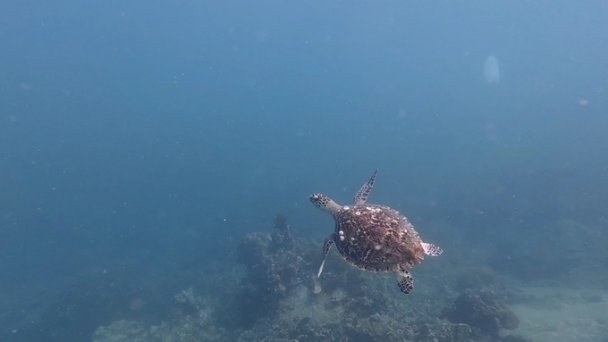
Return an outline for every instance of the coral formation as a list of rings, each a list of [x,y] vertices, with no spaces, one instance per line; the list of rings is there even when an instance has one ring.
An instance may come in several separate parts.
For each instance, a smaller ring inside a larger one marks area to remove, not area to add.
[[[286,218],[282,215],[276,215],[273,222],[274,233],[270,234],[257,232],[246,235],[241,242],[237,251],[237,260],[246,267],[246,276],[241,281],[241,291],[237,294],[238,300],[241,324],[247,326],[254,324],[257,319],[277,313],[278,307],[281,299],[303,281],[301,272],[304,262],[307,257],[301,248],[296,247],[295,241],[290,232]]]

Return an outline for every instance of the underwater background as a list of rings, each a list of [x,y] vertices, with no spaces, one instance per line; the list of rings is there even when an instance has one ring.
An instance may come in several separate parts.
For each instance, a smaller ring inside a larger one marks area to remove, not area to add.
[[[605,24],[608,1],[509,1],[203,1],[199,0],[147,1],[6,0],[0,4],[0,341],[252,341],[608,341],[608,133],[608,31]],[[320,191],[342,204],[349,204],[359,188],[377,168],[378,176],[369,202],[395,207],[412,222],[424,240],[442,247],[445,253],[411,269],[417,286],[409,296],[400,293],[392,274],[364,272],[349,265],[332,249],[321,277],[316,279],[324,238],[333,231],[333,220],[309,203],[308,195]],[[493,79],[489,83],[487,58],[491,60]]]

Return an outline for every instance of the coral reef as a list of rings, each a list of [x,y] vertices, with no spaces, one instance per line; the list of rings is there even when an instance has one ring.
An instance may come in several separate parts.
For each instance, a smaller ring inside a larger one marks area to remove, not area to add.
[[[270,341],[337,341],[361,342],[380,341],[436,341],[440,342],[473,341],[474,331],[464,322],[453,322],[438,319],[437,315],[443,308],[445,302],[429,289],[417,291],[416,296],[406,297],[397,288],[392,274],[374,274],[354,268],[333,253],[329,254],[325,271],[321,279],[315,275],[322,258],[322,242],[293,238],[285,217],[278,215],[274,219],[272,232],[256,232],[246,235],[238,245],[236,264],[226,267],[233,268],[243,267],[243,272],[225,278],[225,283],[238,285],[223,294],[201,297],[192,289],[180,292],[174,299],[169,319],[159,325],[148,328],[137,322],[118,321],[96,330],[93,342],[105,342],[140,341],[145,342],[168,341],[232,341],[247,342]],[[497,303],[485,304],[499,307]]]

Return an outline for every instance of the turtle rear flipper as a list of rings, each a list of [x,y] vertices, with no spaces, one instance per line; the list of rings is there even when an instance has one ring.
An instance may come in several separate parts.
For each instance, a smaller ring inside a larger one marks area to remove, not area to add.
[[[430,256],[438,256],[442,254],[443,250],[439,247],[429,243],[421,243],[424,250],[424,253]]]
[[[413,290],[414,286],[414,280],[412,276],[409,272],[410,271],[406,271],[402,272],[398,272],[396,273],[397,277],[397,282],[400,289],[404,294],[408,294]]]
[[[317,277],[318,276],[319,278],[322,273],[326,259],[328,253],[334,241],[335,237],[335,233],[331,233],[325,240],[323,247],[323,260],[319,269]]]
[[[373,187],[375,180],[375,178],[377,173],[377,169],[370,178],[361,188],[356,195],[353,201],[354,205],[361,205],[365,203]]]

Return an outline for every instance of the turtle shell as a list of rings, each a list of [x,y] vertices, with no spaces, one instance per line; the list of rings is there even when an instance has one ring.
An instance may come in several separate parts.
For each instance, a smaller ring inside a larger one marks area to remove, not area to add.
[[[345,206],[334,214],[335,226],[335,243],[340,254],[351,264],[365,270],[378,272],[405,271],[421,263],[424,258],[424,250],[422,246],[422,241],[411,223],[397,211],[386,206],[363,204],[365,205]]]

